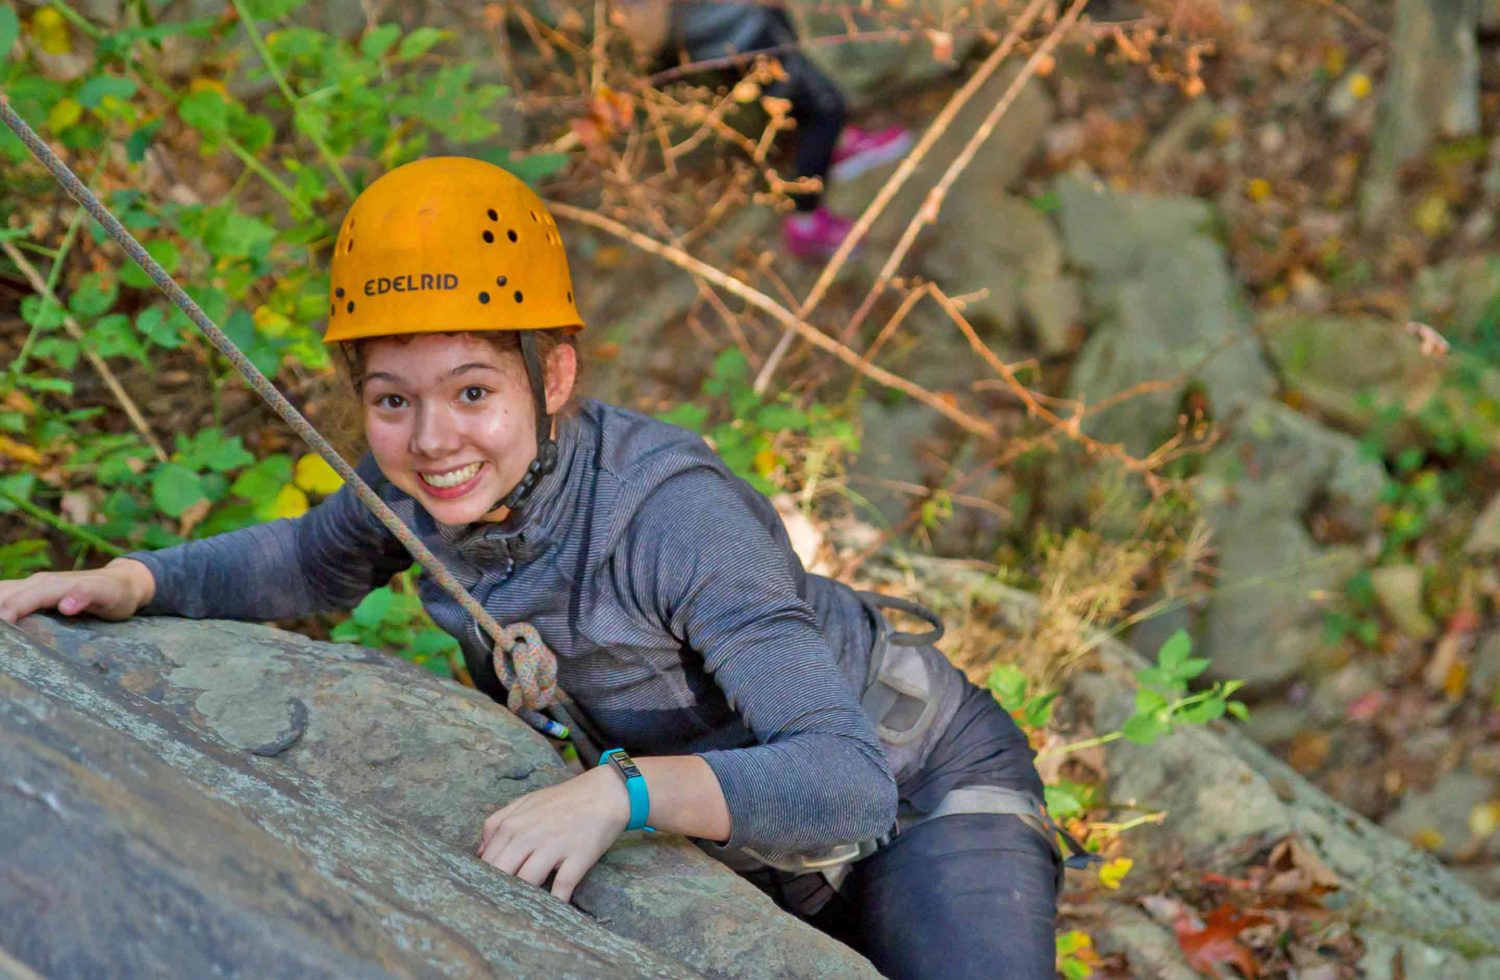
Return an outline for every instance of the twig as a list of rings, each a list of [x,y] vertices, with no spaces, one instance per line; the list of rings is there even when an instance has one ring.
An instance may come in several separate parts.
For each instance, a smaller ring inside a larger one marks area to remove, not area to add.
[[[65,521],[25,499],[16,496],[0,487],[0,496],[40,523],[74,537],[96,549],[113,556],[119,556],[126,553],[124,549],[118,547],[81,527]]]
[[[808,318],[826,296],[834,280],[856,247],[962,110],[1009,55],[1024,32],[1028,30],[1045,5],[1045,0],[1032,0],[1002,41],[973,75],[950,99],[857,220],[821,273],[798,310],[798,317]],[[792,340],[789,332],[779,342],[754,382],[754,390],[763,395]],[[853,331],[845,329],[839,338],[846,343]]]
[[[230,0],[254,48],[287,102],[295,120],[303,115],[301,101],[292,90],[276,61],[265,44],[252,16],[245,8],[243,0]],[[304,126],[301,130],[313,143],[345,193],[352,199],[356,193],[352,184],[337,158],[320,135],[310,126]]]
[[[935,222],[943,202],[956,179],[967,167],[1022,89],[1031,79],[1043,61],[1051,57],[1051,53],[1087,4],[1089,0],[1075,0],[1066,13],[1037,48],[960,152],[949,165],[939,182],[930,190],[913,221],[909,223],[895,249],[891,252],[878,277],[841,336],[845,340],[853,336],[906,257],[921,230],[926,226]]]
[[[39,292],[43,292],[50,297],[54,296],[53,291],[59,280],[68,254],[72,247],[86,211],[80,208],[74,215],[70,222],[42,288]],[[32,324],[15,358],[7,370],[6,388],[10,386],[22,373],[32,345],[39,330],[36,324]]]
[[[646,252],[661,257],[735,295],[761,310],[817,347],[831,354],[875,382],[903,392],[945,416],[968,432],[988,440],[997,440],[1001,434],[992,424],[959,408],[948,400],[896,374],[863,362],[859,354],[813,327],[762,292],[677,248],[667,245],[596,212],[559,202],[547,202],[552,213],[602,230],[632,244]]]
[[[167,461],[167,453],[154,435],[141,412],[107,364],[89,345],[81,328],[71,314],[64,312],[63,327],[74,340],[80,344],[83,353],[119,403],[132,424],[150,447],[159,461]],[[0,240],[0,248],[24,274],[34,290],[45,299],[59,304],[51,286],[9,240]],[[80,216],[85,212],[79,208]]]

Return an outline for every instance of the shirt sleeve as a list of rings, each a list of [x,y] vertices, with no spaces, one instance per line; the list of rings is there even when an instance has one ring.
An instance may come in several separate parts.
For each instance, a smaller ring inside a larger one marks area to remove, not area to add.
[[[254,620],[291,618],[325,610],[350,608],[412,562],[404,547],[364,506],[347,485],[297,519],[278,520],[155,551],[133,552],[126,557],[145,563],[155,579],[155,596],[140,614]],[[368,453],[356,469],[368,484],[381,480],[381,474]]]
[[[711,851],[748,847],[779,853],[796,853],[880,836],[890,829],[896,818],[897,790],[878,736],[797,587],[797,559],[756,514],[728,475],[706,468],[678,475],[655,488],[633,519],[628,535],[626,581],[637,608],[702,658],[704,666],[760,745],[699,753],[718,777],[732,820],[731,838],[722,845],[704,842]]]

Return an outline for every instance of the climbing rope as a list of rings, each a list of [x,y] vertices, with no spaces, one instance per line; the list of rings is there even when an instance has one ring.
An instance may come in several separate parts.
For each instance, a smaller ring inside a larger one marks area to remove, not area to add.
[[[6,95],[0,91],[0,119],[20,138],[32,154],[111,236],[293,430],[336,471],[362,502],[494,641],[494,668],[507,693],[507,707],[537,730],[557,738],[572,738],[585,765],[595,765],[600,749],[574,724],[562,702],[565,695],[558,686],[556,658],[529,623],[501,626],[306,419],[247,358],[65,164],[12,108]],[[546,708],[553,718],[541,714]]]

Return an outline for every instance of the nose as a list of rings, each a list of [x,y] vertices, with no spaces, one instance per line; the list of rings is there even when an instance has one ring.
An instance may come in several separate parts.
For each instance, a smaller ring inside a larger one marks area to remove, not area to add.
[[[453,453],[458,447],[457,428],[446,412],[429,402],[418,405],[409,442],[409,450],[413,455],[438,460]]]

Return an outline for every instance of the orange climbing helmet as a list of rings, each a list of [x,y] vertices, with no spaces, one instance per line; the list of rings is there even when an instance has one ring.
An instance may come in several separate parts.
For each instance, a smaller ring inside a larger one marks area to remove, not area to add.
[[[333,343],[374,337],[431,332],[582,328],[566,257],[555,221],[538,195],[519,178],[500,167],[477,159],[450,156],[421,159],[387,172],[357,196],[340,227],[331,264],[329,322],[323,341]]]

